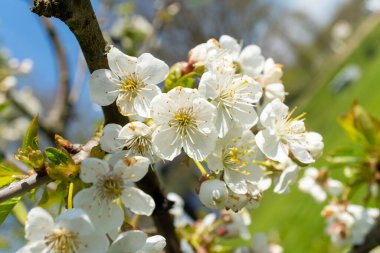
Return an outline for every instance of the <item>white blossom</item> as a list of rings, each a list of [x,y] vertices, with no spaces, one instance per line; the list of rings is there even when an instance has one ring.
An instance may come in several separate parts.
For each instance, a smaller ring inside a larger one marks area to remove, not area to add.
[[[366,235],[375,223],[375,219],[379,217],[379,210],[376,208],[365,208],[362,206],[345,203],[339,203],[333,202],[326,206],[322,212],[322,216],[326,219],[327,223],[326,233],[330,236],[331,241],[337,246],[340,246],[352,244],[362,244]]]
[[[57,218],[55,224],[51,215],[43,209],[39,207],[35,207],[28,214],[25,227],[26,239],[29,241],[27,245],[17,251],[17,253],[65,252],[70,253],[105,253],[109,245],[107,237],[105,235],[98,234],[91,222],[87,214],[80,209],[72,209],[64,212]]]
[[[299,189],[304,192],[309,193],[316,201],[321,202],[325,201],[327,197],[326,191],[331,195],[335,197],[340,195],[343,191],[343,186],[341,182],[327,177],[327,172],[322,170],[320,171],[313,167],[309,167],[305,172],[304,177],[299,180],[298,185]]]
[[[169,71],[169,67],[162,61],[147,53],[143,54],[138,58],[125,55],[113,46],[107,54],[108,63],[111,70],[105,69],[100,69],[93,72],[90,79],[90,94],[93,101],[101,106],[105,106],[113,103],[116,98],[116,103],[120,113],[126,116],[137,114],[144,117],[150,117],[150,112],[149,107],[152,100],[155,96],[162,92],[157,85],[165,79]]]
[[[222,208],[225,207],[228,196],[228,190],[226,185],[223,181],[216,179],[212,179],[214,180],[209,180],[202,182],[199,193],[199,198],[202,204],[209,208],[214,209]]]
[[[96,228],[101,231],[108,232],[116,228],[121,225],[124,217],[123,211],[121,207],[117,205],[114,201],[120,198],[121,202],[134,213],[145,215],[151,215],[155,207],[154,199],[141,190],[133,186],[133,183],[139,181],[148,172],[149,160],[144,157],[137,156],[130,158],[125,158],[117,162],[113,167],[106,161],[95,158],[88,158],[83,161],[81,166],[80,177],[83,182],[94,184],[89,188],[84,189],[75,195],[74,202],[75,207],[84,209],[88,213]]]
[[[100,139],[100,143],[102,150],[111,153],[120,151],[126,149],[127,151],[126,156],[143,156],[149,158],[153,163],[154,157],[151,140],[153,131],[152,128],[143,123],[138,121],[134,121],[127,124],[123,127],[117,124],[108,124],[104,127],[102,136]]]
[[[256,76],[256,80],[260,83],[264,91],[265,99],[265,104],[277,98],[283,101],[285,98],[286,92],[281,80],[283,73],[282,69],[282,65],[275,63],[272,58],[268,58],[265,62],[263,70],[260,74]]]
[[[234,123],[238,124],[248,129],[252,127],[257,123],[258,119],[254,106],[260,99],[262,92],[260,85],[251,78],[247,76],[235,75],[235,69],[222,66],[217,66],[214,71],[210,71],[203,74],[199,86],[199,91],[202,95],[211,100],[217,109],[216,126],[219,137],[225,136]]]
[[[261,152],[260,151],[255,144],[254,134],[250,130],[246,130],[237,127],[232,129],[226,137],[218,140],[214,150],[206,159],[208,167],[213,171],[220,172],[224,172],[223,176],[224,180],[231,191],[238,194],[246,194],[248,190],[247,182],[259,182],[264,174],[260,166],[254,162],[262,158]]]
[[[178,194],[171,192],[170,191],[167,195],[167,199],[174,202],[174,204],[172,208],[171,208],[169,212],[174,216],[174,225],[177,227],[185,226],[186,225],[190,225],[194,223],[192,219],[189,215],[187,215],[184,209],[184,201]]]
[[[202,161],[214,148],[217,136],[214,124],[215,118],[215,107],[201,96],[196,89],[177,87],[167,93],[159,95],[153,99],[151,106],[152,114],[152,118],[156,126],[152,135],[152,140],[154,151],[158,156],[164,159],[171,160],[178,156],[183,148],[187,155],[195,160]]]
[[[276,99],[266,105],[260,116],[260,122],[265,129],[259,131],[256,137],[256,142],[261,151],[270,159],[280,162],[285,162],[289,156],[290,151],[296,159],[304,164],[308,164],[314,162],[314,160],[308,149],[309,145],[306,139],[306,132],[303,120],[298,118],[292,119],[289,112],[289,108],[278,99]]]
[[[121,233],[113,242],[110,247],[107,253],[126,253],[124,252],[133,253],[159,253],[163,250],[166,245],[166,241],[165,238],[159,235],[148,237],[144,232],[137,230],[132,230],[125,232]]]

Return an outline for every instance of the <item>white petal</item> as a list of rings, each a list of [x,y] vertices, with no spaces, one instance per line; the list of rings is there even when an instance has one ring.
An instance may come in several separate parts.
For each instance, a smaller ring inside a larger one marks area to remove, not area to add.
[[[86,211],[98,232],[102,232],[106,233],[115,229],[122,225],[123,220],[124,216],[122,209],[117,205],[111,201],[101,199],[94,186],[93,187],[85,189],[76,194],[74,198],[74,204],[75,208],[80,208]]]
[[[113,170],[115,174],[116,174],[124,179],[126,183],[131,182],[136,182],[140,180],[145,176],[148,171],[148,170],[150,163],[149,159],[145,157],[139,156],[136,156],[128,158],[128,157],[121,160],[117,162]]]
[[[298,174],[298,168],[296,165],[292,165],[282,172],[275,186],[274,191],[276,193],[280,194],[287,193],[289,184],[290,184],[296,181]]]
[[[150,237],[146,240],[146,244],[144,245],[143,249],[138,252],[139,253],[159,253],[163,250],[166,245],[166,241],[165,238],[159,235],[155,235],[155,236]]]
[[[125,77],[130,74],[136,72],[137,58],[129,56],[123,53],[118,49],[114,47],[112,47],[108,53],[107,56],[109,66],[112,72],[116,74],[117,76],[122,77],[120,78]]]
[[[158,59],[148,53],[144,53],[138,58],[137,69],[137,74],[143,79],[145,83],[153,85],[157,84],[163,81],[167,76],[169,72],[169,68],[167,64],[161,60]]]
[[[82,163],[81,165],[80,178],[83,182],[88,183],[96,183],[100,177],[106,174],[110,170],[107,162],[103,160],[97,158],[93,158],[89,157],[91,158],[86,158]]]
[[[233,125],[233,121],[232,119],[224,107],[221,108],[217,110],[217,115],[215,125],[217,131],[220,138],[225,137],[228,132],[232,126]]]
[[[150,117],[150,105],[153,98],[161,93],[161,91],[158,86],[152,85],[148,85],[143,88],[143,90],[139,91],[137,96],[135,97],[134,102],[134,107],[137,114],[141,116],[146,118]]]
[[[133,212],[137,214],[146,215],[151,215],[155,207],[155,203],[152,197],[141,190],[137,188],[133,187],[127,187],[123,192],[123,193],[121,197],[122,201],[126,207],[130,209]]]
[[[116,124],[107,124],[103,129],[103,133],[100,139],[100,141],[101,149],[109,153],[122,150],[124,141],[118,139],[119,133],[122,128],[120,125]]]
[[[58,228],[61,230],[76,232],[82,235],[86,235],[94,233],[94,226],[93,226],[89,217],[82,209],[74,208],[75,209],[71,209],[64,212],[57,218],[56,223],[56,228]]]
[[[172,160],[176,157],[181,153],[182,143],[181,138],[177,137],[177,133],[175,129],[172,127],[167,126],[163,126],[157,129],[156,129],[152,136],[152,142],[154,150],[157,156],[162,157],[160,158],[168,160]]]
[[[225,169],[224,179],[227,185],[231,190],[237,194],[246,194],[248,191],[247,181],[252,182],[258,183],[264,174],[262,170],[259,168],[255,166],[248,166],[242,168],[238,171],[233,170],[229,169]],[[242,170],[246,170],[246,173],[242,173]]]
[[[249,129],[253,127],[258,121],[258,117],[253,105],[243,104],[240,104],[236,105],[232,108],[231,113],[233,116],[234,120],[243,126],[244,128]]]
[[[307,150],[304,146],[296,142],[288,142],[289,144],[290,149],[295,158],[299,161],[305,164],[313,163],[315,161]]]
[[[340,181],[332,179],[328,179],[327,184],[327,189],[330,194],[335,197],[339,196],[343,191],[344,189],[343,185]]]
[[[47,253],[48,248],[47,247],[44,241],[45,240],[38,240],[40,241],[31,242],[27,244],[23,247],[16,251],[16,253]]]
[[[271,135],[269,130],[266,129],[261,131],[257,134],[255,138],[256,142],[257,145],[264,154],[269,158],[276,161],[281,162],[285,162],[288,158],[288,150],[286,146],[280,141],[276,135],[272,134]]]
[[[213,98],[217,97],[217,90],[218,84],[216,78],[214,74],[210,72],[206,72],[202,75],[198,88],[200,94],[206,98],[215,99]]]
[[[263,126],[267,128],[272,128],[276,122],[280,119],[284,119],[287,116],[289,108],[278,99],[275,99],[266,105],[260,116],[260,121]]]
[[[151,110],[151,116],[155,124],[167,124],[167,122],[171,120],[176,110],[178,105],[165,93],[166,94],[161,94],[157,96],[152,100],[150,108]]]
[[[236,41],[236,39],[230,36],[226,35],[222,35],[219,40],[219,42],[222,48],[226,50],[229,54],[231,54],[235,61],[237,59],[241,49],[241,45]]]
[[[45,236],[51,232],[53,230],[54,226],[54,221],[52,217],[48,212],[43,209],[39,207],[37,207],[30,210],[27,216],[27,219],[25,227],[25,236],[27,240],[34,241],[43,240]]]
[[[217,137],[217,134],[215,130],[207,134],[204,134],[199,131],[195,131],[191,133],[190,133],[184,138],[183,142],[183,146],[184,150],[188,156],[198,161],[203,161],[213,150],[215,146]]]
[[[258,75],[263,69],[265,60],[263,56],[261,54],[261,50],[258,46],[254,45],[249,45],[243,49],[240,55],[240,59],[239,60],[241,64],[243,69],[243,73],[253,77]]]
[[[95,233],[88,235],[85,236],[81,236],[77,239],[82,243],[78,246],[80,246],[78,253],[102,253],[107,252],[108,246],[109,248],[109,243],[108,238],[104,235],[106,234],[100,234]]]
[[[224,207],[228,197],[228,190],[224,182],[216,179],[214,180],[210,180],[204,181],[201,185],[199,194],[199,198],[203,205],[204,205],[209,208],[215,209]]]
[[[281,100],[282,102],[285,98],[285,96],[286,94],[284,85],[281,83],[271,83],[273,84],[268,84],[265,88],[265,95],[268,100],[271,101],[277,98]]]
[[[119,133],[119,138],[124,140],[129,139],[135,136],[145,136],[151,134],[151,128],[145,124],[139,121],[135,121],[129,123],[122,128]]]
[[[89,90],[90,96],[92,101],[97,104],[102,106],[106,106],[112,104],[115,100],[119,93],[114,91],[118,89],[118,88],[112,80],[113,79],[111,71],[106,69],[98,69],[93,72],[90,77],[90,83]]]
[[[144,232],[137,230],[131,230],[133,231],[122,232],[112,244],[107,252],[108,253],[122,253],[129,252],[133,253],[136,252],[142,248],[145,244],[147,237],[147,236]]]
[[[123,116],[128,116],[136,114],[136,112],[134,106],[134,99],[131,99],[129,95],[125,94],[120,94],[116,100],[116,104],[119,111]]]
[[[322,187],[316,184],[315,185],[314,184],[310,190],[310,193],[314,199],[318,202],[322,202],[326,200],[327,196],[326,192],[322,189]]]
[[[197,98],[201,98],[201,96],[197,89],[184,88],[180,86],[179,86],[170,90],[167,94],[168,98],[172,100],[176,106],[173,108],[189,107],[193,106],[193,101]]]

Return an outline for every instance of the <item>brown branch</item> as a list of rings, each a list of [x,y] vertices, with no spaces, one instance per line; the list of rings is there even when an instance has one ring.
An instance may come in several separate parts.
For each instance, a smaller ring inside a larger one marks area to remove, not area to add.
[[[354,245],[350,251],[350,253],[367,253],[371,251],[373,249],[380,245],[380,219],[377,219],[376,223],[374,225],[367,235],[366,235],[365,239],[363,243],[359,245]]]
[[[107,45],[104,39],[93,9],[90,0],[34,0],[34,6],[31,11],[41,16],[52,17],[56,17],[65,23],[73,33],[80,45],[90,71],[90,73],[98,69],[108,69],[108,64],[106,54],[106,49]],[[164,236],[167,240],[166,252],[171,253],[177,253],[181,252],[178,240],[176,236],[173,224],[173,219],[168,210],[170,206],[168,201],[160,186],[157,176],[151,169],[148,174],[139,183],[140,187],[148,193],[152,195],[156,202],[156,208],[152,215],[155,225],[162,236]],[[110,123],[116,123],[122,125],[128,123],[128,118],[121,116],[114,102],[111,106],[102,107],[105,119],[105,124]]]

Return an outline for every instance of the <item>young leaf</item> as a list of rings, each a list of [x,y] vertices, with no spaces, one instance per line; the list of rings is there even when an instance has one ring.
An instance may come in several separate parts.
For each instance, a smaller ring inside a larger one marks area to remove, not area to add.
[[[64,181],[71,180],[78,174],[80,168],[73,160],[69,153],[55,148],[50,147],[45,150],[45,154],[47,158],[51,161],[47,163],[47,172],[50,178],[56,180],[60,180]]]
[[[22,147],[28,147],[28,146],[35,150],[39,149],[38,144],[38,115],[36,115],[33,119],[28,128],[26,132],[23,140]]]
[[[0,225],[4,222],[6,218],[12,210],[16,204],[20,201],[21,197],[19,196],[20,197],[15,197],[4,202],[0,203]]]

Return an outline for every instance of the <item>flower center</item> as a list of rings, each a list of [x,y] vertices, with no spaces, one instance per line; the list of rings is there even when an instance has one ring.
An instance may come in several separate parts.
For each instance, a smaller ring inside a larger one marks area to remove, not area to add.
[[[49,235],[45,237],[45,244],[51,249],[53,253],[73,253],[78,252],[78,247],[82,244],[78,239],[78,233],[67,231],[62,230],[58,230]]]
[[[193,109],[190,107],[186,107],[182,108],[179,108],[175,114],[174,113],[173,119],[169,122],[169,126],[172,126],[177,127],[177,132],[182,136],[188,134],[188,131],[196,128],[196,120],[194,116]]]
[[[243,170],[241,169],[248,165],[248,162],[244,160],[243,159],[244,156],[251,156],[254,152],[255,151],[245,149],[243,150],[239,150],[238,148],[234,147],[228,147],[224,149],[223,150],[223,156],[222,154],[223,165],[225,169],[230,169],[241,173],[245,175],[249,175],[251,173],[244,169]]]
[[[140,155],[145,156],[151,153],[151,142],[149,138],[145,136],[133,136],[132,138],[128,139],[125,143],[125,147],[129,150]]]
[[[124,189],[124,184],[123,179],[115,175],[107,175],[98,181],[97,186],[98,192],[101,197],[106,199],[113,200],[114,200],[121,196]]]
[[[121,87],[122,90],[129,93],[135,94],[141,87],[144,84],[137,75],[133,74],[131,74],[126,77],[126,78],[122,80]]]

